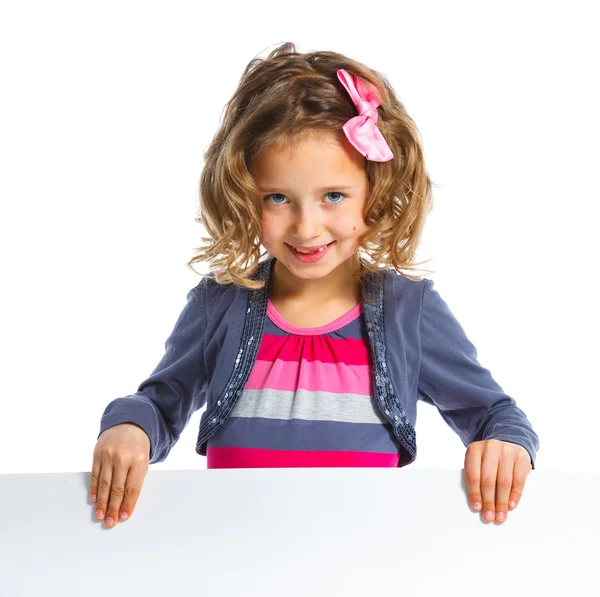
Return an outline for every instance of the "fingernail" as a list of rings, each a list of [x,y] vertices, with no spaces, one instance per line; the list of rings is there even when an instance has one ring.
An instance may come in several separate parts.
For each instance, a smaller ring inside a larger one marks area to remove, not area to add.
[[[97,497],[96,494],[92,494],[92,501],[95,502],[96,502]]]
[[[120,517],[122,520],[126,520],[128,518],[128,514],[126,512],[122,512],[120,513]]]
[[[501,521],[502,520],[504,520],[504,513],[502,512],[498,512],[496,518]]]
[[[509,506],[513,508],[516,507],[516,502],[517,501],[513,500],[509,503]]]
[[[97,518],[101,519],[103,516],[103,511],[99,509],[97,509],[95,514]]]
[[[480,511],[482,507],[481,503],[479,502],[475,502],[473,505],[473,506],[476,511]]]
[[[106,520],[107,527],[108,526],[113,526],[114,522],[114,520],[110,517],[109,516]]]
[[[494,517],[494,515],[492,511],[487,511],[485,514],[485,518],[489,520],[492,520]]]

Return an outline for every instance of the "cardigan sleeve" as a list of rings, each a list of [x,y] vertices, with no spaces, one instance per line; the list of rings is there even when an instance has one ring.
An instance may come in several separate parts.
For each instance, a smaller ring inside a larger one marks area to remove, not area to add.
[[[140,384],[135,394],[115,399],[108,404],[101,418],[99,437],[106,429],[122,423],[136,424],[146,432],[150,440],[149,464],[163,461],[179,438],[194,412],[203,407],[206,401],[204,387],[207,378],[204,357],[204,334],[207,318],[202,293],[207,279],[203,278],[201,282],[187,293],[187,302],[177,319],[172,331],[166,340],[164,355],[149,377]]]
[[[436,406],[444,420],[459,436],[465,447],[475,441],[494,439],[510,442],[520,445],[528,451],[532,467],[535,468],[536,454],[539,448],[539,440],[524,412],[517,405],[514,399],[507,395],[492,377],[490,371],[479,363],[475,346],[469,340],[460,324],[435,288],[432,280],[426,279],[423,289],[420,324],[421,361],[419,370],[418,391],[427,402]]]

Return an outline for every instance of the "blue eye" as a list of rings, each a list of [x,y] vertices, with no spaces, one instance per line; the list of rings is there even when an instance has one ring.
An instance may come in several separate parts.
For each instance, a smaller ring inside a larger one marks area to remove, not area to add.
[[[336,204],[341,203],[343,199],[345,196],[343,193],[337,192],[334,191],[334,192],[327,193],[329,194],[340,195],[340,199],[339,201],[335,201],[332,203]]]
[[[284,195],[276,193],[275,193],[268,195],[264,198],[268,200],[273,197],[278,196],[284,197]],[[280,205],[282,203],[272,202],[275,203],[276,205]]]
[[[282,205],[285,203],[274,201],[271,198],[278,196],[281,197],[285,197],[285,195],[278,193],[273,193],[266,196],[264,200],[270,200],[271,203],[275,205]],[[333,191],[326,194],[327,195],[339,195],[341,198],[337,201],[329,202],[334,205],[340,204],[346,196],[342,193]]]

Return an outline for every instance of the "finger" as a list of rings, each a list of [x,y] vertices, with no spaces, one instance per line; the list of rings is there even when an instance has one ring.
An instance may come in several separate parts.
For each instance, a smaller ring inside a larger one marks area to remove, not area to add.
[[[110,495],[110,500],[105,518],[106,526],[111,527],[116,525],[118,521],[118,513],[122,503],[125,490],[125,484],[130,466],[123,459],[118,459],[113,469],[113,474],[112,485]]]
[[[112,464],[110,461],[100,460],[100,470],[98,484],[98,489],[96,507],[96,518],[103,520],[107,509],[112,478]]]
[[[493,521],[495,516],[495,502],[496,484],[500,455],[500,444],[488,440],[484,449],[482,457],[481,478],[482,510],[485,520],[489,522]]]
[[[101,468],[101,460],[95,456],[94,456],[91,474],[90,493],[91,498],[93,502],[97,501],[98,488],[98,484]]]
[[[144,479],[148,469],[147,461],[139,460],[130,468],[127,479],[124,498],[120,508],[120,513],[119,515],[122,520],[126,520],[130,518],[135,508],[143,485]]]
[[[518,458],[514,468],[512,487],[509,500],[509,506],[512,510],[519,504],[525,485],[527,477],[531,471],[532,467],[529,455],[528,453],[525,457]],[[510,503],[514,501],[514,507]]]
[[[515,460],[514,453],[502,453],[500,458],[496,483],[496,499],[495,503],[496,515],[495,517],[498,522],[502,523],[506,521],[507,517],[509,496],[511,491],[513,479],[513,473],[515,465]]]
[[[481,443],[471,443],[466,452],[464,465],[467,491],[469,502],[475,511],[481,511],[482,507],[482,498],[480,488],[481,464]]]

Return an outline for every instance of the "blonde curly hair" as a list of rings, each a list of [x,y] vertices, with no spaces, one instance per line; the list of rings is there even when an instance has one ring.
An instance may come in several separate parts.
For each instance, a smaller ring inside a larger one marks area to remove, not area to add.
[[[432,209],[432,183],[426,170],[418,129],[384,75],[334,51],[297,52],[294,44],[286,41],[265,58],[253,58],[244,71],[237,89],[226,106],[221,124],[204,156],[205,164],[200,177],[198,221],[210,235],[201,239],[208,245],[195,249],[196,254],[187,264],[194,272],[193,263],[208,261],[218,284],[237,284],[248,289],[262,289],[264,282],[250,279],[262,259],[260,238],[263,201],[251,172],[265,151],[272,146],[291,146],[321,133],[343,135],[342,125],[358,113],[350,97],[337,78],[337,70],[342,68],[360,77],[382,100],[377,125],[394,155],[392,160],[385,162],[364,161],[370,189],[363,218],[369,230],[359,237],[357,252],[360,269],[352,273],[359,281],[367,272],[391,268],[411,279],[422,279],[401,270],[414,270],[421,262],[413,261],[427,216]]]

